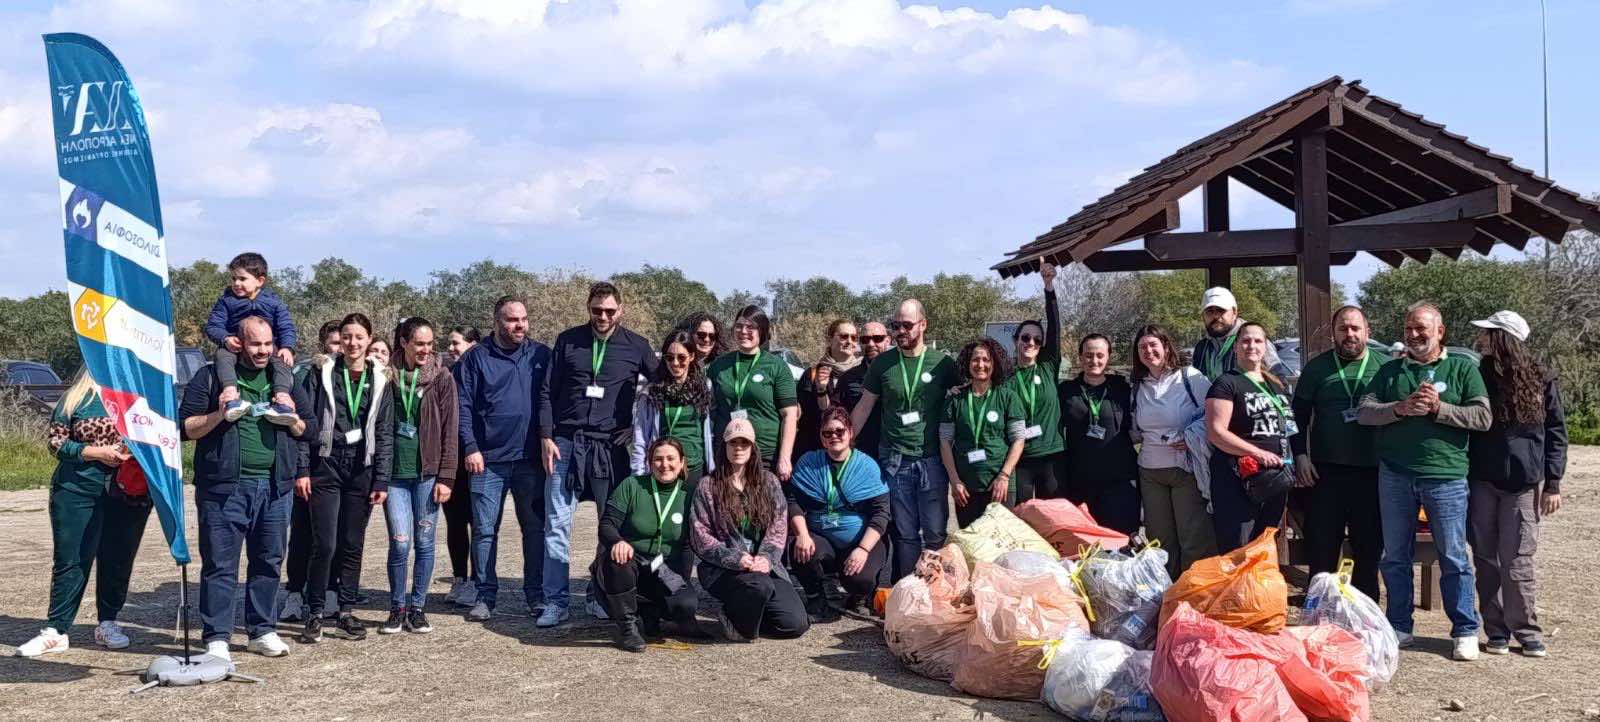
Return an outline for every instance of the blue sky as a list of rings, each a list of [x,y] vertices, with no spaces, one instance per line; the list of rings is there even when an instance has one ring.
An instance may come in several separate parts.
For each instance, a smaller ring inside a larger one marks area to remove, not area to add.
[[[8,3],[0,12],[0,233],[0,296],[63,287],[41,32],[72,30],[105,40],[129,68],[150,115],[171,256],[178,263],[260,249],[276,265],[301,265],[336,254],[382,276],[424,283],[428,270],[489,259],[604,274],[650,264],[678,266],[720,291],[823,273],[858,286],[942,272],[983,272],[1000,257],[1173,150],[1328,75],[1342,74],[1534,169],[1541,165],[1538,2],[1341,0],[1213,3],[936,1],[916,6],[891,0],[588,0],[215,3],[184,0],[119,0],[93,3]],[[1600,25],[1600,2],[1550,0],[1552,176],[1584,194],[1600,191],[1600,144],[1592,130],[1600,101],[1592,91],[1600,50],[1584,32]],[[1258,198],[1236,201],[1237,227],[1287,224],[1288,213]],[[1380,264],[1364,258],[1335,276],[1351,288]],[[1201,220],[1193,203],[1183,208],[1186,227]]]

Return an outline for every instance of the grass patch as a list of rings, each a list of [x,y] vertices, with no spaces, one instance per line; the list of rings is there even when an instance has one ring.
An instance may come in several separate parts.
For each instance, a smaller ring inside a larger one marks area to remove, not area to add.
[[[42,438],[34,439],[11,437],[0,437],[0,490],[17,490],[41,487],[47,485],[55,469],[56,461]]]

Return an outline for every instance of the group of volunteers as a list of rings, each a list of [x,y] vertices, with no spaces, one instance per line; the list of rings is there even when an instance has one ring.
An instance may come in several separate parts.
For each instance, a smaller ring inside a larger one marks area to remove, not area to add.
[[[228,659],[241,548],[245,559],[247,649],[269,657],[287,653],[279,621],[303,621],[298,642],[365,638],[360,574],[370,513],[381,505],[388,531],[389,615],[379,633],[425,633],[439,509],[443,507],[454,582],[446,598],[478,623],[492,619],[499,601],[497,554],[507,496],[521,533],[523,599],[538,628],[560,627],[572,618],[569,582],[574,509],[585,499],[598,507],[598,542],[582,606],[590,617],[614,621],[616,645],[635,652],[667,633],[696,636],[701,589],[720,601],[716,632],[730,640],[794,637],[859,606],[877,590],[910,573],[922,551],[944,547],[952,507],[958,527],[967,527],[990,505],[1060,497],[1084,504],[1099,524],[1162,544],[1173,578],[1195,561],[1239,548],[1289,514],[1298,520],[1311,573],[1335,571],[1348,541],[1356,586],[1377,599],[1381,573],[1389,619],[1404,645],[1412,642],[1412,561],[1420,508],[1436,545],[1457,659],[1478,656],[1480,619],[1490,653],[1546,654],[1535,610],[1533,560],[1539,517],[1559,510],[1566,440],[1555,377],[1529,354],[1527,322],[1508,310],[1477,322],[1480,362],[1446,346],[1440,309],[1422,302],[1407,312],[1400,356],[1371,350],[1365,312],[1350,305],[1333,314],[1332,350],[1308,360],[1291,392],[1266,329],[1242,318],[1227,288],[1205,291],[1202,337],[1185,363],[1166,328],[1141,326],[1124,349],[1096,332],[1076,341],[1076,372],[1064,379],[1054,267],[1041,262],[1045,317],[1017,325],[1011,354],[993,337],[968,340],[953,357],[931,347],[922,304],[907,298],[889,320],[831,322],[824,356],[798,375],[769,346],[772,325],[760,306],[747,306],[728,321],[697,313],[654,343],[626,327],[623,291],[595,282],[587,294],[588,323],[561,332],[550,346],[528,337],[528,304],[511,294],[494,303],[492,333],[409,318],[381,337],[361,312],[322,325],[315,359],[295,366],[296,327],[267,283],[266,260],[248,252],[229,263],[231,281],[206,326],[218,356],[188,384],[178,412],[184,437],[195,441],[195,491],[202,565],[199,604],[208,654]],[[91,380],[80,374],[56,408],[48,442],[60,461],[49,492],[55,554],[47,628],[17,649],[23,657],[63,651],[92,566],[98,561],[96,642],[117,649],[130,642],[116,621],[151,504]],[[1109,369],[1120,350],[1133,359],[1126,377]]]

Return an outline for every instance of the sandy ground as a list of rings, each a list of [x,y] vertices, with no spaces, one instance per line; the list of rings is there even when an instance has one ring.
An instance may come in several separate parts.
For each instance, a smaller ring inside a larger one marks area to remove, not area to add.
[[[837,719],[868,706],[884,719],[1049,718],[1054,714],[1040,704],[976,699],[903,670],[885,648],[878,627],[856,619],[815,627],[802,640],[742,645],[702,641],[630,655],[609,646],[610,625],[577,614],[572,625],[555,631],[536,630],[520,598],[520,548],[515,532],[502,537],[500,609],[488,625],[468,623],[442,602],[447,583],[435,583],[430,609],[435,631],[428,635],[376,635],[386,597],[385,526],[379,514],[369,529],[363,585],[375,603],[357,613],[375,628],[363,643],[330,638],[312,648],[293,644],[290,656],[268,660],[234,648],[239,670],[266,678],[265,685],[227,683],[187,689],[159,689],[130,697],[134,679],[114,673],[147,665],[153,655],[178,651],[172,632],[179,579],[152,517],[122,619],[134,641],[130,650],[106,651],[92,644],[93,583],[72,633],[72,650],[38,660],[0,658],[0,719],[220,718],[230,716],[330,719],[405,719],[446,716],[462,719],[525,717],[596,719],[644,715],[661,718],[760,719]],[[1375,720],[1577,720],[1600,705],[1600,653],[1590,607],[1600,526],[1600,447],[1573,451],[1563,511],[1545,522],[1540,552],[1540,615],[1552,650],[1546,660],[1486,656],[1476,663],[1451,662],[1444,613],[1418,611],[1418,646],[1404,654],[1396,682],[1373,700]],[[44,489],[0,494],[0,654],[29,638],[42,626],[48,591],[51,545]],[[581,590],[593,543],[594,510],[586,503],[579,512],[574,590]],[[438,577],[449,574],[441,537]],[[1451,699],[1463,703],[1464,711],[1445,710]],[[197,588],[198,558],[190,574]],[[195,549],[192,507],[189,537]]]

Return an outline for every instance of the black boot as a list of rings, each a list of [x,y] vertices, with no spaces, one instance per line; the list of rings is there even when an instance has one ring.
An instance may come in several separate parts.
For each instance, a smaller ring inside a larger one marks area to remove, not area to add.
[[[659,613],[647,612],[640,613],[640,626],[642,634],[645,640],[649,642],[661,642],[664,638],[661,620]]]
[[[637,608],[637,596],[636,591],[631,590],[621,594],[605,594],[609,607],[608,612],[616,625],[615,642],[618,648],[631,652],[644,652],[647,643],[639,630],[639,616]]]
[[[322,638],[322,615],[318,612],[311,612],[307,617],[303,631],[299,638],[300,643],[305,644],[314,644],[319,642]]]

